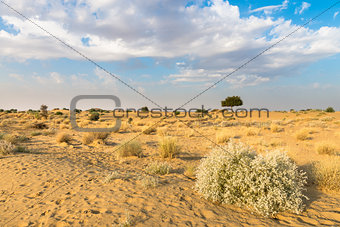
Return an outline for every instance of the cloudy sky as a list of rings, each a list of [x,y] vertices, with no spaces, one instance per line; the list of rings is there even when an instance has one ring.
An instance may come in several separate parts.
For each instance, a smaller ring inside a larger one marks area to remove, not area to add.
[[[184,1],[180,0],[133,0],[129,1],[115,0],[38,0],[34,1],[18,0],[3,0],[9,5],[45,30],[39,28],[19,15],[0,2],[0,108],[38,109],[41,104],[47,104],[50,108],[59,107],[68,107],[72,98],[77,95],[86,95],[106,94],[119,96],[123,107],[162,106],[177,108],[281,39],[336,2],[332,0],[328,1],[310,1],[276,0],[270,1],[250,0],[233,1],[213,0]],[[251,62],[186,105],[186,108],[203,105],[213,108],[220,107],[220,101],[228,96],[237,95],[241,96],[246,107],[265,107],[273,110],[335,107],[340,111],[340,24],[340,3],[315,20]],[[106,102],[91,103],[84,100],[83,107],[108,107],[112,103]],[[70,46],[73,50],[49,35],[46,31]],[[110,72],[119,80],[103,71],[98,65]],[[93,63],[78,54],[79,52]]]

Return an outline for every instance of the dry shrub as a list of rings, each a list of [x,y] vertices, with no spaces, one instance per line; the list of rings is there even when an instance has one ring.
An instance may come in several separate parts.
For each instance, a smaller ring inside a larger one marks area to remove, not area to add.
[[[167,127],[160,127],[162,128],[158,128],[157,133],[158,136],[169,136],[169,128]]]
[[[271,126],[271,131],[275,133],[283,132],[284,130],[284,128],[279,126],[279,125],[274,124],[272,125]]]
[[[299,140],[303,141],[311,139],[309,130],[306,129],[302,129],[297,132],[295,134],[296,139]]]
[[[148,175],[144,175],[144,176],[139,177],[140,184],[141,184],[143,188],[154,188],[158,186],[160,184],[159,179],[160,178]]]
[[[249,129],[246,129],[246,135],[249,136],[256,136],[260,134],[260,129],[251,128],[247,128]]]
[[[156,161],[151,163],[146,167],[145,171],[149,174],[158,174],[162,175],[169,174],[171,170],[171,166],[166,162],[160,162]]]
[[[335,145],[330,143],[322,142],[317,145],[317,151],[319,154],[336,155],[338,153]]]
[[[157,131],[157,129],[155,127],[151,126],[144,126],[142,129],[143,134],[149,135],[150,134]]]
[[[180,148],[177,142],[176,138],[168,136],[164,137],[162,137],[159,142],[159,149],[158,149],[160,157],[163,158],[170,158],[170,159],[175,157],[179,154],[180,150]]]
[[[0,153],[1,155],[5,155],[14,153],[15,147],[15,145],[7,141],[0,141]]]
[[[56,138],[56,141],[59,143],[67,143],[67,144],[71,142],[72,138],[69,134],[65,133],[59,133]]]
[[[222,132],[218,132],[216,135],[216,142],[219,143],[225,143],[229,141],[231,140],[229,139],[233,138],[233,136],[229,131],[220,131]]]
[[[326,191],[334,191],[339,192],[340,190],[340,157],[334,156],[334,157],[321,160],[315,163],[314,164],[313,172],[314,176],[314,177],[319,188]]]
[[[205,199],[226,204],[234,204],[241,207],[245,207],[265,216],[275,216],[278,212],[287,211],[292,211],[296,213],[302,212],[304,207],[303,200],[305,197],[302,192],[306,183],[306,177],[304,172],[298,170],[296,165],[286,154],[279,151],[270,152],[264,155],[258,155],[247,146],[231,142],[223,149],[219,148],[212,151],[206,158],[202,159],[197,171],[195,188]]]
[[[136,140],[134,140],[129,142],[128,142],[124,144],[118,149],[116,154],[118,159],[119,158],[120,158],[132,156],[142,157],[142,147],[140,142]]]
[[[82,139],[82,143],[86,145],[90,144],[91,143],[95,140],[99,140],[105,142],[105,141],[108,137],[110,134],[106,132],[89,132],[91,133],[87,133],[83,135]]]
[[[3,135],[2,139],[10,143],[15,144],[16,144],[28,141],[29,139],[28,137],[24,136],[17,135],[11,134],[7,134]]]
[[[194,178],[195,177],[196,167],[196,166],[192,164],[188,164],[185,168],[184,173],[184,175],[190,178]]]

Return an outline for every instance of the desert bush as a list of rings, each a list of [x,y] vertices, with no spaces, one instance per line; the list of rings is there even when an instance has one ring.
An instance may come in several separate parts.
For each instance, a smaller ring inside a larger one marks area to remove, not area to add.
[[[299,131],[295,133],[295,136],[297,140],[301,140],[302,141],[311,139],[309,132],[307,129],[303,129],[299,130]]]
[[[192,164],[190,164],[186,166],[184,171],[184,175],[191,178],[195,177],[196,166]]]
[[[41,133],[45,136],[55,135],[57,132],[57,130],[53,128],[49,128],[51,129],[45,130]]]
[[[272,124],[274,125],[271,125],[271,131],[275,133],[283,132],[284,130],[285,129],[276,124]]]
[[[298,170],[294,162],[290,160],[286,154],[279,151],[270,152],[265,155],[258,155],[248,147],[240,143],[229,142],[223,149],[219,148],[214,150],[205,158],[201,161],[196,174],[197,180],[195,186],[196,190],[206,199],[227,204],[233,204],[255,210],[258,213],[265,216],[274,216],[279,212],[289,210],[299,214],[303,209],[303,198],[305,198],[302,192],[306,183],[306,177],[304,172]]]
[[[6,134],[3,136],[3,140],[4,140],[10,143],[15,144],[16,144],[28,141],[30,139],[27,137],[22,135]]]
[[[5,155],[13,153],[15,148],[15,145],[7,141],[0,141],[0,153],[1,155]]]
[[[154,127],[153,126],[149,127],[150,126],[144,126],[142,130],[143,134],[147,134],[148,135],[152,133],[157,131],[158,130]]]
[[[72,138],[69,134],[65,133],[59,133],[56,138],[56,141],[59,143],[70,143],[72,139]]]
[[[127,157],[129,156],[133,156],[142,157],[142,147],[140,142],[136,140],[135,140],[128,142],[124,144],[118,149],[116,154],[117,156],[117,158]]]
[[[229,140],[233,137],[231,133],[227,131],[220,131],[222,132],[218,132],[216,135],[216,142],[219,143],[225,143],[229,141],[231,141]]]
[[[148,175],[144,175],[144,176],[139,177],[140,184],[141,184],[143,188],[152,188],[156,187],[160,184],[159,179],[160,178]]]
[[[324,111],[330,113],[336,112],[335,111],[333,107],[329,107]]]
[[[320,154],[335,155],[337,154],[337,150],[334,144],[326,143],[327,142],[322,142],[317,145],[317,152]],[[340,163],[339,164],[340,166]]]
[[[91,133],[87,133],[83,135],[82,139],[82,143],[87,145],[91,143],[95,140],[100,140],[104,142],[105,142],[105,141],[108,137],[110,134],[106,132],[89,132]]]
[[[89,120],[94,121],[98,121],[100,117],[99,113],[97,112],[92,112],[89,117]]]
[[[34,132],[33,133],[32,131],[31,136],[38,136],[42,135],[42,132],[36,131]]]
[[[54,114],[56,115],[63,115],[63,113],[59,111]]]
[[[170,159],[175,157],[179,154],[180,150],[180,148],[178,144],[176,139],[172,137],[168,136],[164,137],[162,137],[159,142],[159,149],[158,149],[160,157],[163,158],[170,158]]]
[[[41,105],[40,110],[40,114],[42,118],[43,116],[46,120],[48,116],[48,110],[47,112],[48,107],[45,105]]]
[[[160,162],[156,161],[151,163],[146,167],[145,171],[149,174],[158,174],[162,175],[169,174],[169,173],[171,170],[171,166],[166,162]]]
[[[260,134],[260,129],[248,128],[246,131],[246,135],[249,136],[255,136]]]
[[[104,182],[104,183],[108,183],[116,179],[119,179],[120,178],[120,174],[116,171],[114,171],[112,172],[105,177]]]
[[[333,191],[340,192],[340,157],[335,156],[330,159],[324,159],[314,163],[313,167],[313,174],[316,181],[317,186],[321,189],[327,191]]]

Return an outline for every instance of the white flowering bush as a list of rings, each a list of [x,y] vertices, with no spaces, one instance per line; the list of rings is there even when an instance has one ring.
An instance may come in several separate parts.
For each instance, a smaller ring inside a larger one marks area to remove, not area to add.
[[[308,198],[303,195],[304,186],[306,183],[307,178],[304,172],[298,170],[296,165],[286,154],[279,151],[275,151],[264,155],[258,155],[247,146],[241,143],[230,142],[224,147],[215,149],[205,158],[201,162],[197,170],[196,175],[197,180],[195,186],[196,190],[206,199],[216,202],[228,204],[234,204],[241,207],[245,207],[265,216],[275,216],[278,212],[285,211],[292,211],[298,214],[304,209],[303,198]]]

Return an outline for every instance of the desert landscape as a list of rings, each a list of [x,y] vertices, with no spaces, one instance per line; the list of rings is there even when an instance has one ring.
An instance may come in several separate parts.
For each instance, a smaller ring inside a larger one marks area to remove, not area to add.
[[[129,118],[123,118],[120,130],[114,133],[87,133],[74,131],[70,126],[69,110],[55,110],[47,112],[47,116],[37,111],[18,112],[10,111],[0,113],[0,166],[0,216],[0,226],[244,226],[248,225],[263,226],[340,226],[340,158],[339,154],[340,136],[340,113],[315,110],[270,112],[270,116],[223,119],[220,109],[211,112],[212,117],[184,118],[170,117],[166,119],[138,118],[133,112]],[[202,159],[217,147],[226,145],[231,142],[248,145],[259,154],[277,151],[286,153],[308,177],[303,194],[309,198],[303,201],[305,207],[299,215],[287,210],[268,217],[258,214],[250,208],[208,201],[195,188],[197,169]],[[99,119],[93,121],[93,112],[83,111],[76,116],[79,127],[108,127],[115,123],[111,111],[101,111]]]

